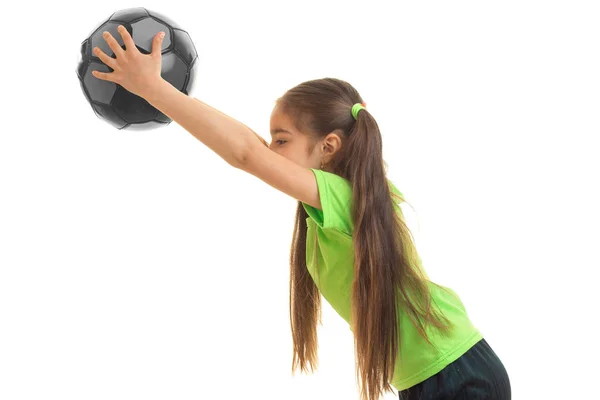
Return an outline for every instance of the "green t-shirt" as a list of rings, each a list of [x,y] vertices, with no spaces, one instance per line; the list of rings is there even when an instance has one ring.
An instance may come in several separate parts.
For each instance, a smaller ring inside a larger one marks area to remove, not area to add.
[[[340,176],[317,169],[312,169],[316,177],[322,209],[319,210],[307,204],[302,203],[309,216],[307,220],[307,228],[306,257],[308,270],[324,298],[346,322],[350,323],[351,311],[351,291],[354,273],[354,257],[352,237],[353,225],[351,214],[352,192],[350,182]],[[457,294],[449,288],[443,289],[429,282],[432,298],[445,316],[454,325],[449,336],[443,336],[433,328],[426,331],[435,347],[430,346],[420,335],[404,312],[400,312],[400,330],[401,346],[396,362],[394,376],[390,384],[400,391],[411,387],[434,375],[458,358],[484,337],[479,330],[471,323],[464,306]],[[402,193],[390,182],[391,190],[403,198]],[[319,277],[316,276],[316,262],[318,262]],[[398,205],[397,210],[403,218],[401,209]],[[419,257],[418,268],[423,268]]]

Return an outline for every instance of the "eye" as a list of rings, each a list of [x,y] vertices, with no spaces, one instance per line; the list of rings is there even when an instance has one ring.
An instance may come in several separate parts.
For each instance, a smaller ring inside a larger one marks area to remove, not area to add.
[[[281,141],[281,145],[287,141],[283,140],[276,140],[276,144],[277,142],[279,144]]]

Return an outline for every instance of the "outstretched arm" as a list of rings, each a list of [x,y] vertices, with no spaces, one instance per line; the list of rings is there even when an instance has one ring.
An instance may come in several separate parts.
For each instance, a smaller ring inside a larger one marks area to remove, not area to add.
[[[147,101],[176,122],[233,166],[251,174],[278,190],[287,194],[300,201],[320,209],[321,205],[317,184],[314,174],[309,168],[303,167],[269,149],[266,141],[245,125],[208,105],[181,92],[165,81],[160,81],[145,97]]]
[[[180,125],[231,165],[253,175],[279,190],[302,202],[317,208],[321,206],[316,178],[310,168],[304,167],[269,149],[257,134],[240,122],[196,99],[180,91],[161,77],[161,44],[164,36],[161,32],[154,37],[151,55],[142,54],[136,47],[131,36],[124,26],[119,25],[118,29],[127,48],[123,49],[109,32],[104,33],[105,39],[117,58],[110,57],[97,47],[92,51],[107,65],[114,71],[109,73],[97,71],[92,72],[95,77],[117,83],[129,91],[142,97],[161,112]]]
[[[256,133],[257,132],[252,131],[259,140],[265,147],[269,147],[269,145],[267,141]],[[213,110],[217,111],[219,111],[215,109],[211,107]],[[201,100],[195,99],[198,101],[200,101]],[[203,103],[204,104],[206,105],[207,104]],[[223,115],[225,115],[224,113]],[[250,129],[249,127],[248,129]]]
[[[161,79],[153,83],[152,89],[147,92],[144,97],[150,104],[184,128],[200,141],[220,156],[228,163],[233,166],[238,167],[247,150],[248,144],[256,141],[258,135],[245,125],[197,99],[191,97],[180,91],[165,80]],[[264,139],[260,141],[265,143]]]

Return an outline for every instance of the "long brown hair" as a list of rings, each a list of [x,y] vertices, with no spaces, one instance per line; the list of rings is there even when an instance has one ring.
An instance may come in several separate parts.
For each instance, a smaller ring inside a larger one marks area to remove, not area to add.
[[[367,110],[360,110],[356,120],[351,113],[352,105],[364,102],[356,89],[346,82],[338,79],[328,78],[304,82],[286,92],[277,102],[295,123],[298,130],[309,135],[314,143],[334,131],[339,134],[342,145],[324,169],[348,180],[352,188],[352,207],[354,259],[354,279],[351,296],[351,327],[354,334],[357,383],[360,387],[361,400],[375,400],[388,391],[393,392],[390,382],[393,376],[396,358],[400,347],[399,326],[399,312],[406,313],[422,337],[431,344],[424,327],[428,324],[444,333],[449,330],[449,321],[432,307],[428,281],[420,268],[416,267],[418,257],[411,233],[394,198],[404,201],[391,192],[382,153],[382,137],[375,119]],[[290,319],[293,342],[292,375],[299,367],[302,372],[314,371],[318,365],[317,346],[317,323],[321,321],[321,297],[317,287],[308,272],[306,263],[307,213],[298,201],[290,258]]]

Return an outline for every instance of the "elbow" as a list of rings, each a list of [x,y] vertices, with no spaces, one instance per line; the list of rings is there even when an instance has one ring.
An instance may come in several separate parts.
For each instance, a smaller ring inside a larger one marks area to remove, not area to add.
[[[237,151],[234,151],[229,164],[239,169],[246,170],[252,161],[253,157],[254,157],[266,148],[269,149],[269,145],[264,139],[254,132],[252,131],[254,135],[250,139],[244,140],[244,143],[238,147]],[[256,138],[260,139],[257,142]]]
[[[244,170],[246,167],[248,165],[251,153],[250,146],[247,145],[242,147],[242,148],[238,150],[233,152],[232,156],[230,157],[229,164],[235,168]]]

